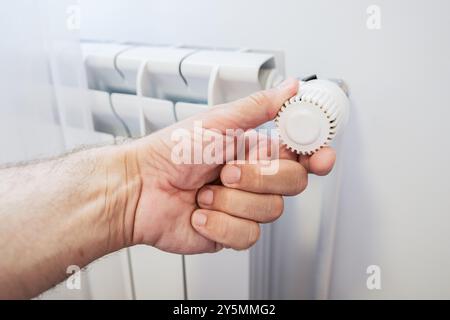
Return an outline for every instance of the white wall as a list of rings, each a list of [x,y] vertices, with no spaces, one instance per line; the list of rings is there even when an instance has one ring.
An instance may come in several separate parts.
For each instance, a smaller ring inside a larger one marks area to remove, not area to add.
[[[341,188],[338,198],[337,224],[329,283],[324,265],[328,258],[321,255],[318,247],[329,234],[318,234],[327,222],[316,216],[324,203],[316,198],[318,192],[295,199],[275,228],[278,232],[274,238],[278,265],[274,262],[273,271],[284,271],[272,275],[272,297],[299,298],[323,297],[338,298],[450,298],[450,202],[449,191],[450,177],[447,121],[450,116],[450,18],[450,2],[444,0],[424,1],[361,0],[271,1],[257,0],[237,1],[179,0],[93,1],[81,0],[82,17],[81,34],[87,39],[138,42],[280,49],[285,51],[287,74],[297,76],[316,73],[323,77],[344,78],[351,90],[352,108],[350,123],[340,153],[342,164],[342,181],[335,177],[312,181],[313,189],[318,190],[338,181]],[[369,291],[366,287],[366,267],[372,264],[380,265],[382,272],[382,291]],[[381,7],[381,30],[369,30],[366,26],[366,9],[372,3]],[[325,280],[326,290],[315,282]],[[308,198],[310,202],[302,203],[302,197]],[[329,216],[322,209],[323,219]]]

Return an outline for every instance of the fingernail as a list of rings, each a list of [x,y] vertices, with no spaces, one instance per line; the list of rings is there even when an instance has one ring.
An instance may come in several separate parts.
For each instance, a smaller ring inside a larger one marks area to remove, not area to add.
[[[211,205],[213,201],[213,191],[209,189],[204,189],[203,192],[202,190],[198,196],[198,202],[207,205]]]
[[[192,221],[194,225],[200,226],[204,226],[206,223],[207,219],[206,215],[200,212],[197,211],[193,213]]]
[[[241,170],[239,167],[235,166],[231,165],[233,166],[227,166],[223,169],[222,178],[222,182],[228,184],[233,184],[239,182],[241,175]]]

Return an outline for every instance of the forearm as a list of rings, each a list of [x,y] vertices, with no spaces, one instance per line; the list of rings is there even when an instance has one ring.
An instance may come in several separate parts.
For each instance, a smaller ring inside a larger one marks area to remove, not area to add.
[[[127,146],[111,146],[78,152],[62,158],[19,167],[0,170],[0,253],[0,298],[27,298],[32,297],[62,281],[67,276],[66,270],[69,265],[84,266],[97,258],[131,244],[135,206],[137,205],[141,183],[137,165],[131,148]]]

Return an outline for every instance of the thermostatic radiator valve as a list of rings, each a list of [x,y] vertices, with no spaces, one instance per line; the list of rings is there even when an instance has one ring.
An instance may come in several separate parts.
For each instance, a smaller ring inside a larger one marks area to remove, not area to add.
[[[275,120],[278,127],[281,143],[287,146],[291,150],[299,154],[307,155],[311,155],[316,152],[321,148],[330,144],[333,139],[347,122],[349,111],[349,100],[346,93],[343,88],[334,81],[317,79],[306,81],[300,81],[297,95],[288,100],[281,108]]]

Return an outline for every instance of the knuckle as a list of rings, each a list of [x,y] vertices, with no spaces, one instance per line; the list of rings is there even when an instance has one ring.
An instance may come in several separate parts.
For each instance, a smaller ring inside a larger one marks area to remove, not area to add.
[[[243,213],[245,213],[245,217],[246,217],[251,220],[257,221],[258,219],[258,213],[259,209],[258,204],[252,201],[248,200],[246,200],[246,201],[242,203]]]
[[[254,93],[249,96],[249,101],[250,99],[251,103],[257,106],[265,106],[269,104],[270,103],[270,99],[268,95],[265,91],[259,91]]]
[[[233,204],[234,202],[233,190],[226,187],[219,187],[218,189],[217,187],[216,195],[218,202],[217,204],[220,210],[228,211],[229,210],[229,206]]]
[[[257,190],[263,190],[265,185],[265,177],[261,172],[260,167],[257,165],[250,165],[251,167],[251,179],[253,182]]]
[[[251,163],[247,163],[240,166],[242,173],[240,184],[256,191],[258,190],[262,190],[264,187],[264,179],[265,175],[261,174],[260,168],[258,164]]]
[[[224,241],[222,242],[227,242],[232,235],[230,229],[229,220],[223,217],[219,218],[215,227],[216,229],[216,236],[220,239]]]

